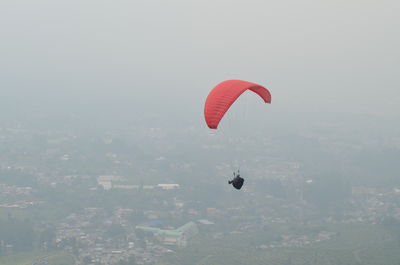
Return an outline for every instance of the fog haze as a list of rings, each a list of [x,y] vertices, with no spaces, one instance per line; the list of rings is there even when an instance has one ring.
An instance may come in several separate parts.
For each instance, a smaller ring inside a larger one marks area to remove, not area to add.
[[[400,68],[399,1],[317,0],[294,1],[216,0],[114,0],[0,0],[0,265],[46,264],[51,265],[244,265],[284,264],[335,265],[392,265],[399,263],[400,225]],[[272,94],[272,104],[266,104],[253,92],[245,92],[231,107],[215,131],[207,128],[203,114],[204,102],[210,90],[220,82],[229,79],[242,79],[266,86]],[[242,190],[235,190],[228,182],[238,171],[245,180]]]
[[[209,90],[220,81],[227,79],[245,79],[265,85],[273,92],[273,109],[288,112],[309,112],[319,108],[323,112],[347,112],[388,116],[398,111],[400,97],[397,91],[399,70],[399,36],[397,32],[399,21],[396,11],[400,7],[397,1],[195,1],[33,1],[13,1],[3,0],[0,4],[1,62],[0,67],[2,99],[10,109],[18,108],[20,112],[31,112],[31,108],[42,108],[54,111],[61,107],[79,106],[79,112],[100,108],[117,109],[124,105],[127,113],[134,104],[144,112],[173,113],[171,118],[179,119],[182,111],[189,112],[196,124],[202,122],[202,105]]]

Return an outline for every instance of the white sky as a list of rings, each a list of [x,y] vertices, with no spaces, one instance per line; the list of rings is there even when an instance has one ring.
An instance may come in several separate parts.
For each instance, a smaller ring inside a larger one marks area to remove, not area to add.
[[[400,33],[400,2],[384,0],[378,1],[339,0],[335,1],[308,0],[304,1],[206,0],[199,1],[181,0],[134,0],[130,1],[78,0],[0,0],[0,88],[4,99],[32,101],[38,100],[49,101],[77,100],[91,104],[102,98],[130,101],[144,105],[152,103],[161,110],[166,106],[177,105],[201,115],[202,105],[209,90],[219,82],[228,79],[242,79],[266,85],[272,91],[274,109],[289,111],[315,110],[322,109],[395,115],[400,112]]]

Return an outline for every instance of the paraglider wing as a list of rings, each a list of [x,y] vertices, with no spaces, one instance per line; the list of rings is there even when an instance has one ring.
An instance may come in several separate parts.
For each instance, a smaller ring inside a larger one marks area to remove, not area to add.
[[[207,98],[205,103],[204,114],[206,122],[209,128],[213,129],[217,129],[219,123],[232,104],[234,103],[241,94],[247,90],[250,90],[259,95],[263,99],[265,103],[271,103],[271,95],[269,91],[264,87],[257,84],[245,81],[239,80],[228,80],[220,83],[212,89]]]

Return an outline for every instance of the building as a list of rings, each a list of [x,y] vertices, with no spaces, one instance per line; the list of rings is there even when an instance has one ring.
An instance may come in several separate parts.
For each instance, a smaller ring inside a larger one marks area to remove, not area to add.
[[[113,186],[113,182],[120,181],[122,181],[123,178],[119,176],[99,176],[97,179],[98,185],[103,187],[104,190],[110,190]]]
[[[180,185],[178,184],[158,184],[157,186],[162,189],[166,190],[179,189],[180,187]]]
[[[173,245],[182,247],[187,245],[188,240],[189,240],[198,234],[198,227],[194,222],[190,222],[174,230],[166,230],[154,227],[136,226],[136,229],[152,233],[157,240],[164,244],[169,245]]]

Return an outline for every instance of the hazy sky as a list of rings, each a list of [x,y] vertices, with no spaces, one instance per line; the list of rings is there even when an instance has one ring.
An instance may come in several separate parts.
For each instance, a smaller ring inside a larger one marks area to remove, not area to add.
[[[205,0],[200,1],[180,0],[134,0],[130,1],[78,0],[0,0],[0,78],[1,102],[8,108],[18,108],[22,104],[49,106],[61,104],[105,104],[104,108],[112,108],[121,103],[142,106],[144,111],[176,108],[191,113],[202,113],[202,105],[209,90],[219,82],[228,79],[243,79],[266,85],[272,91],[274,110],[301,111],[322,109],[388,115],[396,115],[400,110],[400,33],[399,1],[338,0],[334,1],[309,0],[305,1]]]

